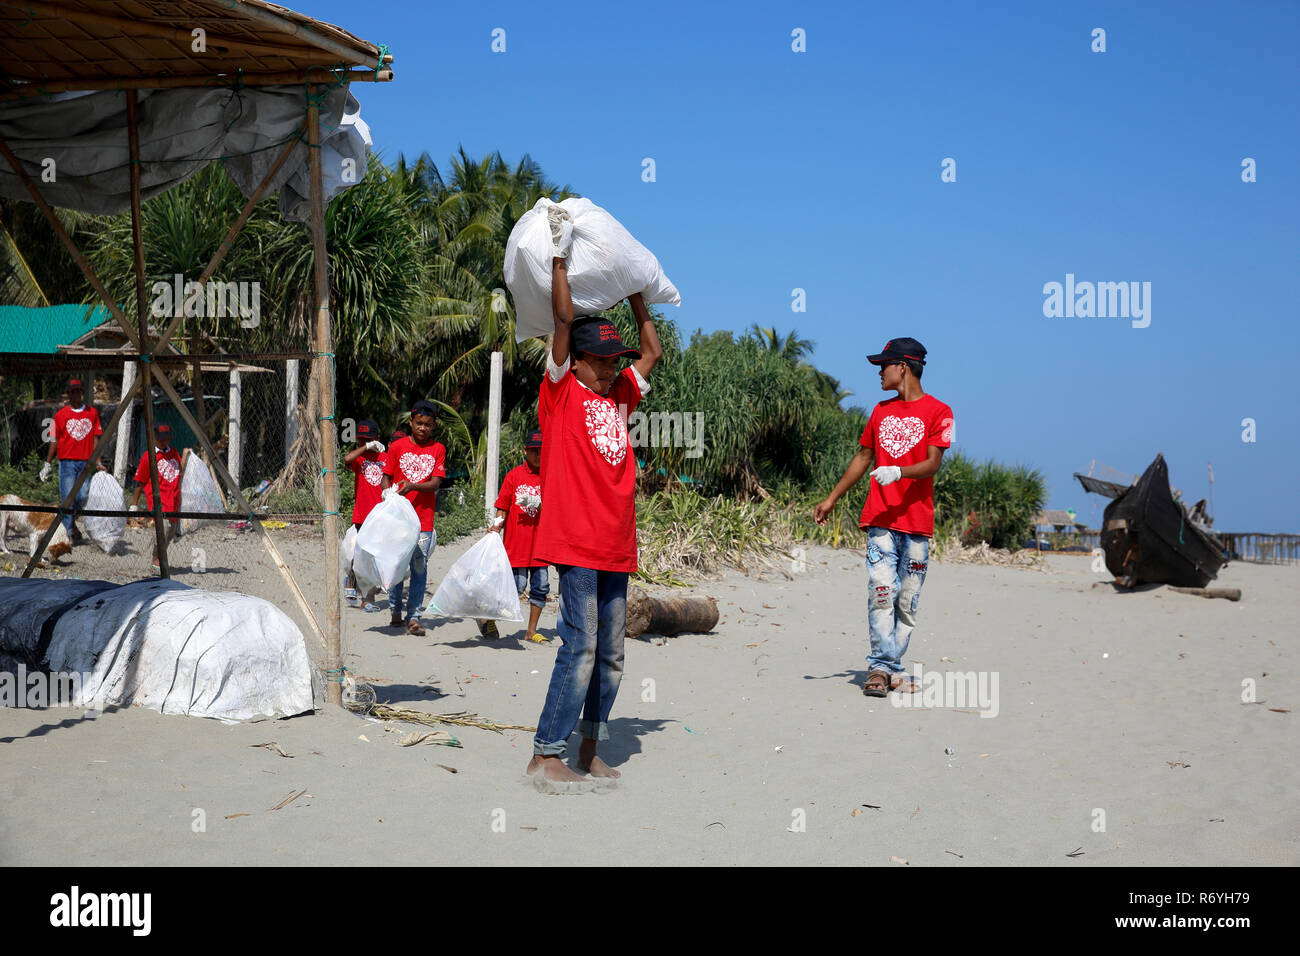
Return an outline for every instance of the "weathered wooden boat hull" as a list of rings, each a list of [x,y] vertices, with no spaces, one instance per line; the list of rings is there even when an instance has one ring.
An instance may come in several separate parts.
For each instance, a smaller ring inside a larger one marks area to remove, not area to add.
[[[1214,540],[1189,521],[1186,512],[1174,499],[1170,490],[1167,466],[1162,455],[1158,455],[1137,482],[1109,504],[1104,511],[1101,543],[1108,569],[1122,586],[1131,587],[1146,583],[1159,583],[1185,587],[1203,587],[1214,578],[1226,562],[1225,552]]]

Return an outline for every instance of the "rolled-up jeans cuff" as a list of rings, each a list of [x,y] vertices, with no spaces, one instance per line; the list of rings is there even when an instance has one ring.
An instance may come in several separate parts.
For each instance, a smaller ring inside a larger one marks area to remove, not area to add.
[[[577,729],[584,739],[593,740],[610,740],[607,723],[603,721],[598,722],[594,722],[584,719],[578,721]]]
[[[564,754],[567,749],[567,741],[563,741],[547,744],[540,741],[535,738],[534,743],[534,754],[544,756],[558,756]]]

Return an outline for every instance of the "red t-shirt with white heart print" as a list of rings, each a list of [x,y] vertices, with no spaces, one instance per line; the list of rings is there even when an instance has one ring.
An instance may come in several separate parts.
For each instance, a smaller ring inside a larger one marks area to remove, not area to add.
[[[545,565],[533,560],[533,548],[536,529],[540,515],[540,504],[542,485],[540,472],[525,463],[514,468],[504,476],[495,507],[506,512],[506,518],[502,531],[506,552],[512,568],[525,568]]]
[[[388,459],[387,452],[366,451],[347,465],[355,476],[355,498],[351,521],[356,525],[363,523],[371,510],[381,499],[384,468]]]
[[[174,447],[170,447],[165,451],[155,446],[155,455],[158,470],[159,488],[163,511],[177,511],[181,479],[181,456]],[[146,505],[146,510],[153,511],[152,484],[149,473],[149,457],[146,451],[141,457],[133,477],[134,481],[144,486]],[[198,467],[204,467],[201,461]]]
[[[952,441],[954,417],[949,406],[927,394],[910,403],[897,398],[877,403],[860,439],[861,446],[874,452],[874,468],[888,465],[905,466],[925,462],[930,446],[949,448]],[[901,532],[931,537],[934,529],[933,476],[922,479],[901,478],[885,487],[872,479],[860,520],[860,527],[882,527]]]
[[[404,437],[388,446],[387,461],[383,467],[383,474],[388,475],[396,485],[401,480],[413,482],[424,482],[433,477],[445,477],[445,449],[441,443],[433,442],[420,446],[411,437]],[[433,531],[436,505],[436,491],[409,491],[404,495],[413,505],[420,520],[421,531]]]
[[[66,405],[57,411],[54,417],[54,424],[56,443],[56,455],[59,460],[72,461],[87,461],[92,453],[95,438],[103,433],[97,410],[90,404],[74,411],[70,405]]]
[[[629,441],[626,418],[634,411],[644,394],[630,366],[617,375],[605,397],[584,386],[569,369],[555,382],[548,367],[540,388],[538,415],[544,438],[540,468],[548,494],[534,538],[533,564],[570,565],[598,571],[636,572],[637,554],[634,499],[636,463]]]

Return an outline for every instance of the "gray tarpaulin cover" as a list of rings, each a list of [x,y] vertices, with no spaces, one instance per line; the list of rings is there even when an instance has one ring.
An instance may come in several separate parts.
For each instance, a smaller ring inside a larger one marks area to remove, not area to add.
[[[214,161],[222,161],[228,174],[246,196],[251,195],[306,115],[306,92],[302,85],[284,87],[138,90],[142,197],[146,199],[174,187]],[[51,205],[97,214],[115,214],[130,208],[130,181],[125,92],[119,91],[54,94],[38,99],[0,103],[0,133]],[[359,115],[359,104],[345,85],[328,91],[321,106],[322,165],[326,202],[365,175],[371,134]],[[281,217],[298,222],[310,219],[308,149],[304,139],[270,185],[269,194],[279,190]],[[29,201],[30,196],[7,162],[0,161],[0,195]]]

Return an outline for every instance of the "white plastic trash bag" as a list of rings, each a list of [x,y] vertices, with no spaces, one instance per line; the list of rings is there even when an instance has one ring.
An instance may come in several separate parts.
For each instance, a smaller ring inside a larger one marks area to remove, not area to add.
[[[568,198],[557,204],[544,197],[518,219],[508,239],[504,264],[504,276],[516,306],[516,341],[552,333],[554,327],[551,302],[552,241],[547,211],[555,205],[567,211],[572,219],[572,244],[569,251],[567,275],[576,315],[589,315],[609,308],[636,292],[641,293],[646,303],[680,305],[680,295],[663,270],[657,258],[608,212],[585,198]]]
[[[500,535],[490,532],[465,552],[449,569],[435,593],[431,606],[443,616],[514,621],[522,621],[519,596],[510,562]]]
[[[212,519],[180,519],[179,529],[182,534],[191,534],[201,526],[220,520],[225,516],[225,503],[207,464],[198,455],[190,454],[187,459],[181,480],[179,510],[188,512],[213,513],[218,516]]]
[[[106,471],[97,471],[90,480],[86,506],[87,510],[125,510],[124,492],[112,474]],[[87,516],[84,520],[87,535],[106,553],[111,553],[124,534],[126,526],[126,517],[101,517]]]
[[[420,533],[420,520],[409,500],[394,491],[386,495],[370,511],[356,536],[352,562],[352,567],[360,588],[381,587],[389,591],[404,579]]]

